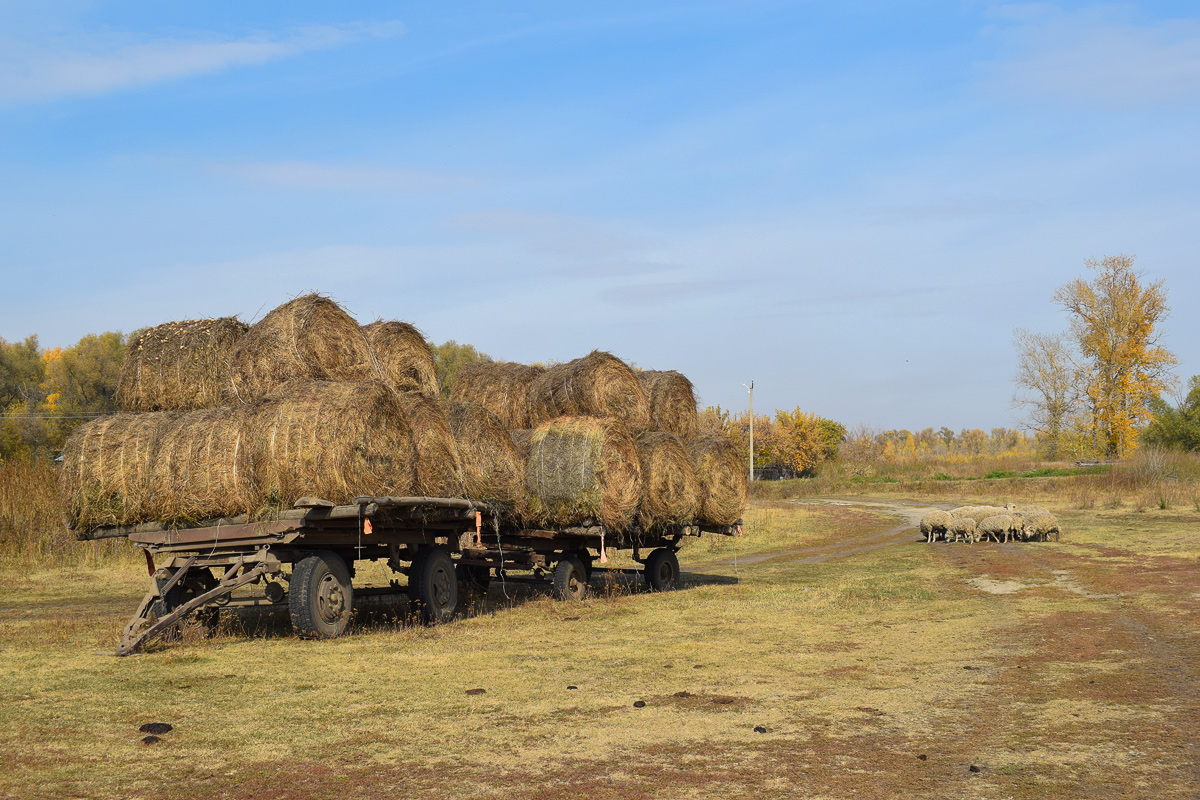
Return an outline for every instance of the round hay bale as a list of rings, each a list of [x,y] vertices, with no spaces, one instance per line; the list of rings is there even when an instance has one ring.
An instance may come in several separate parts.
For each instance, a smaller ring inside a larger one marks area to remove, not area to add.
[[[621,360],[606,352],[594,351],[588,356],[549,368],[533,381],[529,389],[529,409],[531,425],[536,426],[561,416],[587,416],[611,418],[623,421],[630,430],[644,430],[650,425],[649,403],[644,390],[635,373]]]
[[[151,489],[156,500],[156,516],[161,522],[187,524],[210,518],[250,513],[258,508],[262,501],[254,471],[254,460],[249,445],[250,412],[244,408],[222,408],[192,411],[182,414],[162,430],[150,477]]]
[[[702,522],[717,525],[734,525],[741,517],[746,504],[748,468],[737,448],[728,438],[719,435],[696,437],[686,447],[701,486],[701,508],[697,518]]]
[[[514,429],[526,429],[530,427],[529,403],[530,385],[546,371],[540,367],[511,362],[500,362],[477,360],[462,365],[455,375],[450,394],[452,401],[472,403],[482,406],[498,416],[507,427]]]
[[[434,351],[432,347],[417,328],[406,322],[380,320],[366,325],[362,329],[383,378],[399,392],[418,392],[436,398],[439,394]]]
[[[624,530],[633,521],[642,493],[642,475],[636,442],[623,424],[616,420],[596,417],[563,417],[543,424],[534,430],[525,476],[529,518],[537,524],[555,526],[575,525],[593,518],[611,530]]]
[[[418,490],[421,495],[432,497],[465,497],[466,492],[459,451],[443,406],[439,400],[418,392],[400,392],[398,399],[411,430],[417,453],[417,480]]]
[[[642,476],[642,492],[638,515],[639,524],[645,531],[661,527],[692,524],[700,507],[700,485],[685,448],[675,435],[660,431],[649,431],[641,434],[636,440]]]
[[[123,411],[185,410],[216,407],[228,404],[231,351],[249,328],[234,317],[220,318],[169,322],[137,332],[129,342],[118,379],[117,396]]]
[[[468,498],[501,504],[514,509],[521,504],[523,496],[523,466],[507,429],[497,415],[478,405],[471,403],[449,402],[447,406],[447,417],[459,451]]]
[[[649,401],[651,428],[673,434],[686,443],[697,434],[698,424],[697,404],[692,383],[683,375],[675,371],[658,371],[647,370],[636,373]]]
[[[316,496],[342,505],[358,496],[410,496],[417,486],[417,453],[412,434],[396,392],[381,381],[332,382],[297,379],[283,383],[262,403],[250,410],[250,444],[256,460],[255,469],[264,501],[270,506],[291,508],[299,497]]]
[[[381,377],[363,332],[357,322],[334,301],[316,294],[308,294],[294,299],[273,310],[250,328],[234,347],[231,354],[231,388],[236,401],[251,403],[263,398],[284,382],[296,378],[326,381],[355,381]]]
[[[59,469],[59,494],[67,527],[76,530],[89,530],[99,527],[134,524],[155,519],[156,502],[150,479],[153,461],[164,430],[179,416],[178,412],[154,412],[150,413],[125,413],[99,418],[76,428],[64,445],[62,462]]]

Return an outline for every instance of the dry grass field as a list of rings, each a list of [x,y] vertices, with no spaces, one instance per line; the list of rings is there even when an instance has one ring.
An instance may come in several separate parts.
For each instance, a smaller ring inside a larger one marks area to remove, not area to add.
[[[121,628],[146,586],[144,567],[126,553],[79,554],[62,568],[9,557],[0,572],[0,796],[118,798],[562,797],[1191,798],[1200,795],[1200,513],[1194,509],[1053,505],[1066,532],[1059,543],[924,545],[911,522],[932,502],[950,507],[960,498],[937,496],[754,501],[741,539],[701,539],[680,553],[687,585],[680,591],[653,595],[635,584],[593,584],[593,597],[579,604],[561,604],[536,591],[496,585],[470,615],[449,625],[423,629],[397,620],[404,608],[363,608],[351,636],[328,642],[295,641],[281,618],[228,619],[213,639],[191,630],[184,639],[123,660],[112,655]],[[139,725],[168,722],[174,729],[145,745]]]

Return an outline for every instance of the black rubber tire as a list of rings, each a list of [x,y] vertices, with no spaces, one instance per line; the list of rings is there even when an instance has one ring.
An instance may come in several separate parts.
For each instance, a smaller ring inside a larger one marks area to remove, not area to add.
[[[575,556],[570,556],[560,560],[555,566],[552,577],[552,592],[554,597],[559,600],[570,601],[581,601],[587,594],[587,570],[582,560]]]
[[[331,639],[342,635],[348,626],[353,606],[353,591],[349,571],[344,560],[334,552],[323,550],[310,553],[294,564],[288,591],[288,602],[293,629],[297,637],[304,639]]]
[[[421,563],[431,550],[427,547],[421,547],[412,556],[408,570],[408,582],[407,593],[409,601],[414,604],[419,602],[417,577],[421,569]]]
[[[590,584],[592,578],[594,558],[588,550],[584,549],[578,550],[576,556],[580,561],[584,567],[586,582]]]
[[[419,555],[409,575],[410,596],[415,610],[423,621],[430,625],[448,622],[453,618],[458,602],[458,579],[453,560],[448,552],[439,548],[431,548]]]
[[[651,552],[644,565],[644,576],[651,589],[655,591],[670,591],[676,589],[679,583],[680,569],[677,557],[673,550],[666,548],[659,548]]]

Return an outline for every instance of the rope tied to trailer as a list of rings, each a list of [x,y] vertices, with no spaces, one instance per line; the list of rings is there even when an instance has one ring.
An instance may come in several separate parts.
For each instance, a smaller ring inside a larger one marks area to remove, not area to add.
[[[503,594],[506,600],[511,600],[507,592],[504,564],[504,559],[498,515],[493,511],[491,518],[493,531],[496,538],[498,551],[500,562],[497,571],[497,576],[500,580]]]

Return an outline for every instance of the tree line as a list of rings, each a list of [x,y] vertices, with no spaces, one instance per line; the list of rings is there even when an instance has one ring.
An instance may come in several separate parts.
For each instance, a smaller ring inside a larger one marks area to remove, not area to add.
[[[1188,439],[1197,400],[1185,400],[1175,410],[1161,397],[1177,384],[1172,370],[1178,358],[1162,344],[1161,324],[1170,313],[1164,281],[1147,282],[1131,256],[1119,255],[1084,262],[1093,277],[1076,279],[1056,289],[1052,300],[1068,314],[1068,330],[1055,333],[1038,333],[1016,328],[1013,336],[1018,362],[1014,403],[1027,411],[1027,422],[1037,434],[1043,455],[1051,459],[1065,457],[1125,457],[1143,441],[1195,450],[1195,439]]]

